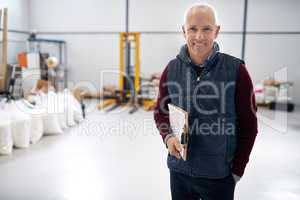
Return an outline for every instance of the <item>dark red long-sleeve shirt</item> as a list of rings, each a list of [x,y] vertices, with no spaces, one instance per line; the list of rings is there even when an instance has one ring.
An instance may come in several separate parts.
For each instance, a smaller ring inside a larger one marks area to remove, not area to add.
[[[242,177],[247,163],[248,163],[250,154],[257,134],[257,124],[255,96],[254,97],[253,86],[252,81],[246,68],[244,64],[240,64],[239,71],[236,87],[236,91],[235,100],[236,104],[237,124],[237,145],[235,154],[232,165],[232,173]],[[171,134],[170,124],[169,121],[168,104],[170,100],[167,87],[165,83],[167,82],[167,73],[168,69],[167,66],[162,74],[159,86],[159,94],[156,105],[154,114],[155,122],[164,141],[167,135]]]

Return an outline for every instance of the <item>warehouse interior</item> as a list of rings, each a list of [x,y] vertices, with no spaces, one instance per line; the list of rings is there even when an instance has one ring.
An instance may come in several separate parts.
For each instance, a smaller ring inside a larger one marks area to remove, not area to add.
[[[244,175],[236,185],[235,200],[278,200],[276,199],[300,200],[300,89],[299,53],[300,39],[300,0],[229,0],[225,1],[209,0],[202,1],[192,0],[181,1],[177,0],[115,0],[111,1],[97,0],[74,1],[68,0],[0,0],[0,55],[0,199],[11,200],[27,199],[60,200],[99,199],[112,200],[123,199],[164,200],[171,199],[169,170],[167,166],[168,151],[156,127],[153,115],[158,93],[161,74],[170,60],[174,59],[185,42],[182,32],[184,14],[187,8],[196,3],[208,3],[216,9],[221,30],[217,40],[221,51],[244,60],[248,71],[252,79],[257,107],[258,134]]]

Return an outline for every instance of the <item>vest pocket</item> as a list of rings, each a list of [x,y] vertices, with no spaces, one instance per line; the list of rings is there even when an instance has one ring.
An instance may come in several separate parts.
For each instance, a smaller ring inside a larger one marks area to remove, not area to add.
[[[217,178],[222,178],[228,175],[228,171],[229,171],[226,163],[224,163],[224,156],[220,155],[199,155],[197,158],[193,158],[191,161],[192,171],[195,176],[199,176]]]
[[[235,134],[235,124],[233,118],[209,117],[205,118],[197,118],[191,121],[189,125],[190,141],[190,151],[193,156],[197,157],[197,154],[210,155],[220,155],[225,156],[228,151],[227,138]]]

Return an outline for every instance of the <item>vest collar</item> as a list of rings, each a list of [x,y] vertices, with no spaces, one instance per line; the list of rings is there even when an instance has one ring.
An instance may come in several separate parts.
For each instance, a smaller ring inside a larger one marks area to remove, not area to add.
[[[201,66],[194,64],[191,59],[188,53],[188,49],[187,44],[183,45],[180,50],[179,54],[177,55],[177,59],[178,58],[184,62],[189,64],[190,65],[196,65],[194,66],[209,68],[212,64],[216,58],[218,53],[219,53],[219,46],[217,42],[214,42],[213,46],[213,50],[208,57]]]

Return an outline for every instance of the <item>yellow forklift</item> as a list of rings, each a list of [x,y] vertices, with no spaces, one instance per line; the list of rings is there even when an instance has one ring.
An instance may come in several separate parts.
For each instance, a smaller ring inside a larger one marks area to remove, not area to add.
[[[140,33],[136,32],[120,32],[120,60],[119,83],[119,88],[113,91],[111,95],[102,95],[102,102],[98,106],[99,109],[103,109],[109,106],[111,106],[105,111],[109,112],[116,109],[121,106],[127,106],[131,107],[129,113],[131,114],[137,111],[141,106],[146,110],[150,110],[155,104],[155,100],[147,95],[152,88],[147,84],[142,85],[141,82],[148,79],[141,79],[140,74]]]

